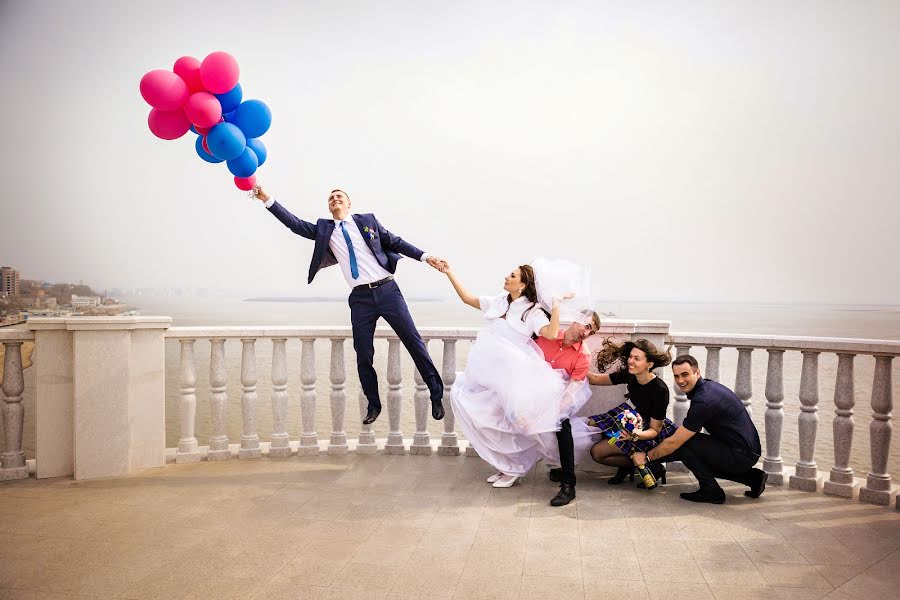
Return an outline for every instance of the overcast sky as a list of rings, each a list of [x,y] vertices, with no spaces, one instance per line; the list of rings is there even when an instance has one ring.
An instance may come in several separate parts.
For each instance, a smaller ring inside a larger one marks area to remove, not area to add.
[[[170,68],[178,57],[226,50],[238,60],[245,97],[263,99],[273,110],[273,126],[263,138],[270,155],[258,178],[287,208],[303,218],[327,217],[326,196],[335,186],[349,191],[355,212],[374,212],[385,226],[426,251],[446,257],[473,293],[498,292],[505,272],[537,255],[572,258],[591,264],[599,299],[900,303],[900,2],[887,1],[491,2],[412,0],[404,2],[60,2],[9,0],[0,2],[0,113],[2,117],[0,263],[20,268],[23,278],[84,282],[97,287],[230,287],[258,293],[327,296],[347,293],[337,267],[322,273],[311,287],[305,284],[312,243],[291,233],[234,185],[225,166],[203,163],[193,151],[193,133],[169,143],[151,136],[137,82],[149,69]],[[407,260],[398,270],[406,294],[449,296],[452,292],[439,273]]]

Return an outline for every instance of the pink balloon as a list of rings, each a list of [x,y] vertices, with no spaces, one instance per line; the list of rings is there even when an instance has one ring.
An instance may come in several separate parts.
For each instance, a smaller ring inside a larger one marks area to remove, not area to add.
[[[200,61],[194,57],[188,56],[183,56],[176,61],[173,68],[174,73],[178,75],[187,85],[190,94],[205,90],[200,75]]]
[[[181,109],[169,111],[163,111],[154,107],[150,112],[148,118],[148,125],[152,133],[159,138],[169,140],[176,139],[184,135],[190,128],[191,124]]]
[[[189,97],[188,87],[184,80],[173,72],[159,69],[148,72],[142,78],[140,82],[140,92],[145,101],[153,107],[165,111],[170,111],[181,108]]]
[[[184,105],[184,112],[187,117],[195,126],[204,127],[210,127],[216,124],[222,118],[221,105],[218,99],[212,94],[208,92],[203,91],[192,94]]]
[[[238,177],[234,177],[235,184],[239,189],[244,191],[248,191],[252,190],[256,183],[256,175],[252,175],[249,177],[244,178]]]
[[[203,85],[210,92],[214,94],[222,94],[228,92],[237,84],[239,77],[239,68],[235,59],[226,52],[219,51],[209,54],[202,62],[200,68],[200,74]]]

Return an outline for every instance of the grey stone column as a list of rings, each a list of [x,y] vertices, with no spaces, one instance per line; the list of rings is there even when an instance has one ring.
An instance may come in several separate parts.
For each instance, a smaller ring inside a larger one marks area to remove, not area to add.
[[[893,357],[889,355],[875,355],[876,364],[873,380],[871,403],[873,414],[873,419],[870,425],[870,443],[872,467],[867,477],[866,484],[859,491],[859,501],[887,505],[890,501],[892,483],[887,468],[892,432],[891,416],[892,404],[892,377],[891,364]]]
[[[707,354],[705,368],[703,373],[703,377],[720,383],[720,355],[721,347],[713,346],[706,346],[706,352]]]
[[[227,460],[231,458],[226,426],[227,422],[227,382],[225,360],[225,338],[210,338],[211,348],[209,382],[210,380],[210,399],[211,433],[208,456],[208,460]]]
[[[441,443],[438,449],[438,454],[444,456],[458,456],[460,452],[457,435],[455,431],[455,419],[452,407],[452,388],[456,379],[456,339],[443,339],[442,379],[444,384],[444,392],[442,400],[445,411],[443,422],[444,426]]]
[[[819,400],[818,377],[818,362],[819,352],[809,351],[803,351],[803,362],[799,398],[801,405],[801,412],[798,418],[799,445],[800,459],[796,464],[795,474],[790,476],[789,481],[790,487],[806,491],[818,491],[821,479],[818,474],[815,459],[815,445],[817,434],[818,420],[817,407]]]
[[[689,406],[689,400],[684,392],[676,385],[672,386],[674,390],[675,402],[673,408],[673,421],[680,427],[687,413]],[[676,358],[683,355],[690,354],[691,349],[691,345],[680,345],[676,344]]]
[[[752,354],[753,348],[736,348],[739,354],[737,367],[735,389],[735,394],[740,398],[748,413],[752,414]]]
[[[255,342],[254,338],[241,339],[242,345],[242,356],[241,371],[242,393],[241,401],[243,430],[239,452],[239,459],[254,459],[262,457],[257,430],[257,407],[258,399],[256,391],[257,378],[256,367]]]
[[[301,338],[302,347],[301,364],[301,431],[298,449],[298,456],[319,455],[319,448],[316,427],[316,381],[315,358],[315,338]]]
[[[344,355],[344,338],[331,338],[331,354],[330,373],[331,387],[330,400],[332,424],[332,430],[329,445],[327,450],[328,454],[348,454],[348,448],[346,434],[344,430],[344,422],[346,405]]]
[[[292,452],[289,443],[289,435],[287,431],[287,413],[288,399],[287,384],[288,378],[286,352],[286,338],[273,338],[272,371],[271,375],[272,383],[272,405],[273,425],[268,456],[275,458],[290,457]]]
[[[197,440],[195,436],[196,400],[196,373],[194,357],[194,339],[180,339],[180,368],[181,400],[179,404],[180,437],[175,459],[177,464],[199,462],[201,457]]]
[[[28,470],[25,460],[25,455],[22,449],[22,441],[24,422],[24,409],[22,405],[24,386],[24,380],[22,364],[21,349],[23,342],[19,341],[3,342],[5,350],[3,378],[0,387],[3,402],[2,411],[5,445],[4,450],[0,456],[0,481],[28,478]]]
[[[839,359],[834,401],[836,407],[833,428],[835,465],[831,468],[829,480],[825,481],[823,490],[826,494],[847,497],[854,497],[859,484],[855,482],[853,469],[849,467],[849,458],[851,450],[854,429],[853,408],[855,404],[853,366],[855,355],[846,353],[838,353]]]
[[[783,427],[784,414],[783,409],[784,390],[783,381],[783,362],[784,350],[774,349],[769,349],[765,395],[767,400],[764,418],[765,424],[765,430],[766,454],[763,461],[763,468],[768,474],[768,480],[771,484],[784,485],[783,461],[780,455],[780,450]]]
[[[384,450],[384,454],[395,454],[399,455],[406,454],[400,425],[402,394],[401,388],[402,382],[402,377],[400,365],[400,338],[388,338],[389,345],[387,375],[388,386],[387,399],[387,408],[389,420],[389,431]]]
[[[427,428],[427,420],[429,415],[430,399],[429,392],[419,371],[415,368],[414,373],[415,386],[414,399],[414,404],[416,428],[412,444],[409,450],[410,454],[415,455],[431,455],[433,451],[430,440],[430,434]],[[429,339],[423,339],[427,350],[429,342]]]
[[[362,424],[360,431],[356,451],[357,454],[375,454],[377,451],[376,441],[373,424]],[[361,388],[358,397],[358,401],[360,421],[364,420],[368,410],[368,400]]]

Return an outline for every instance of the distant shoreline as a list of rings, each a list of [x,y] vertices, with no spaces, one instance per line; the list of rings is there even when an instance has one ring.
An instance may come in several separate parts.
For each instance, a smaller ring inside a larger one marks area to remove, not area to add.
[[[243,302],[267,302],[290,303],[319,303],[344,302],[348,301],[346,297],[305,297],[301,298],[297,297],[259,297],[257,298],[249,298],[243,299]],[[414,302],[441,302],[445,299],[435,298],[409,298],[408,300]]]

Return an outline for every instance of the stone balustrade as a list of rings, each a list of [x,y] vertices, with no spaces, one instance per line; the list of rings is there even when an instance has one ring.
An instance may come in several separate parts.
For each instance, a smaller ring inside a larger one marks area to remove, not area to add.
[[[344,427],[347,409],[345,343],[352,338],[350,327],[170,327],[168,317],[109,317],[105,318],[33,319],[27,329],[0,329],[0,341],[6,349],[2,387],[3,419],[6,444],[0,464],[0,480],[28,476],[21,445],[23,380],[20,347],[24,341],[35,340],[36,396],[36,466],[38,478],[73,474],[77,479],[115,475],[165,464],[164,411],[164,339],[177,340],[180,350],[178,423],[180,427],[178,445],[173,451],[175,463],[234,459],[226,426],[231,391],[227,389],[225,351],[239,342],[241,351],[240,398],[242,429],[237,454],[238,460],[315,455],[321,451],[316,425],[317,351],[329,354],[330,436],[320,444],[328,454],[373,453],[380,447],[371,426],[360,426],[357,440],[349,440]],[[891,439],[892,359],[900,353],[900,342],[893,341],[669,332],[668,321],[605,320],[599,337],[646,337],[658,345],[672,344],[679,355],[701,346],[706,349],[705,377],[718,380],[721,349],[736,349],[738,356],[734,388],[749,412],[753,410],[752,357],[755,351],[766,351],[767,363],[763,469],[769,474],[771,484],[848,497],[875,504],[888,504],[897,493],[887,469]],[[419,373],[405,395],[400,367],[401,343],[390,328],[377,328],[375,337],[388,343],[386,412],[390,431],[381,446],[385,454],[431,455],[435,450],[427,427],[430,416],[428,391]],[[477,328],[420,328],[431,349],[441,351],[440,366],[445,385],[443,432],[436,448],[439,455],[458,455],[461,451],[450,400],[457,370],[457,345],[460,340],[474,340]],[[862,483],[848,464],[854,429],[853,364],[858,355],[875,356],[870,432],[871,469]],[[835,385],[834,465],[825,481],[814,459],[818,424],[818,358],[823,353],[837,354],[839,363]],[[803,359],[799,399],[799,456],[794,467],[787,467],[781,455],[785,397],[783,378],[785,352],[799,352]],[[197,339],[210,341],[209,396],[210,436],[203,448],[195,433],[198,397],[194,349]],[[288,394],[287,343],[300,343],[300,422],[295,429],[287,422]],[[263,398],[264,410],[257,393],[256,347],[259,340],[270,340],[272,345],[271,378],[271,398]],[[409,397],[416,427],[410,443],[399,426]],[[270,408],[273,426],[270,440],[260,440],[256,420]],[[676,390],[672,417],[680,423],[689,408],[689,399]],[[598,389],[585,414],[597,409],[609,389]],[[360,417],[365,411],[366,401],[360,392],[357,402]],[[297,430],[299,439],[292,446],[290,430]]]

